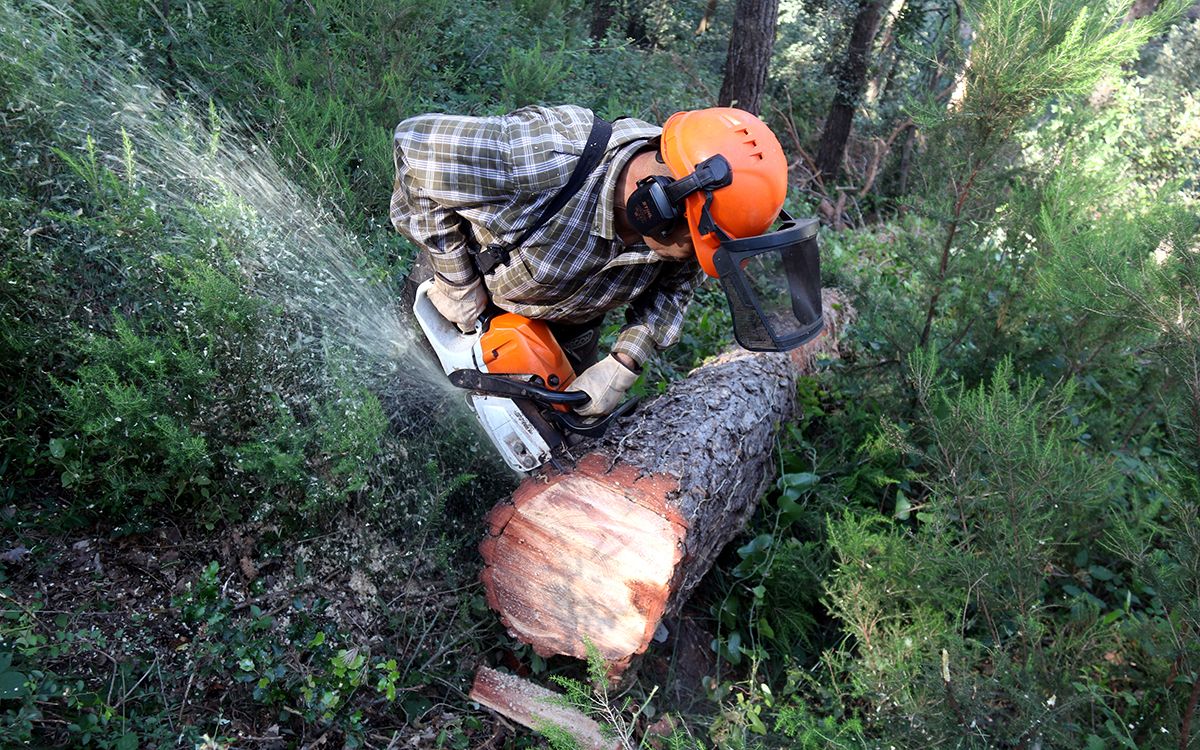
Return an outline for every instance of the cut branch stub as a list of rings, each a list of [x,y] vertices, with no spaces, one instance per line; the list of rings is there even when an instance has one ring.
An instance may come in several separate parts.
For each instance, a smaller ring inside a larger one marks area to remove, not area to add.
[[[550,727],[557,727],[569,733],[580,747],[589,750],[618,750],[622,745],[607,735],[601,726],[578,710],[568,706],[564,696],[513,675],[501,673],[486,667],[479,667],[470,694],[471,699],[524,726],[543,733]]]

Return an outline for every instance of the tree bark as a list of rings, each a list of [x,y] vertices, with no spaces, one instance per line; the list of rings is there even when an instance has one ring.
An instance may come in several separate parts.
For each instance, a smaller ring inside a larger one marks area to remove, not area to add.
[[[645,11],[643,2],[635,2],[631,0],[623,5],[626,24],[625,32],[627,37],[637,46],[645,48],[652,47],[643,15]]]
[[[725,75],[718,99],[719,106],[735,106],[757,115],[760,109],[772,53],[778,17],[779,0],[738,0],[725,67]]]
[[[899,169],[899,174],[898,195],[903,196],[908,193],[913,153],[915,148],[916,136],[916,126],[910,124],[907,129],[902,151],[901,159]],[[902,205],[901,209],[902,213],[905,209]]]
[[[890,4],[881,22],[882,30],[876,59],[880,61],[875,74],[868,83],[864,100],[869,104],[873,104],[879,101],[886,90],[896,66],[897,59],[896,28],[897,22],[905,7],[907,0],[890,0]]]
[[[1134,0],[1126,16],[1126,24],[1149,15],[1156,10],[1161,0]]]
[[[816,157],[816,165],[824,181],[829,182],[835,179],[841,166],[855,111],[865,85],[869,64],[869,55],[886,0],[860,0],[854,20],[845,58],[835,74],[836,89],[831,107],[824,126]]]
[[[602,41],[606,38],[616,12],[617,0],[594,0],[592,4],[592,14],[590,28],[590,37],[597,42]]]
[[[955,75],[954,84],[947,105],[947,111],[955,111],[961,108],[963,100],[967,94],[967,78],[971,68],[971,59],[974,37],[974,32],[962,2],[956,2],[955,6],[958,17],[958,44],[960,49],[965,52],[962,63]]]
[[[838,333],[853,314],[835,291],[825,295],[826,333],[793,353],[752,353],[737,348],[698,368],[584,450],[587,454],[568,470],[525,479],[511,499],[496,506],[488,516],[489,534],[479,547],[486,567],[481,575],[489,605],[498,612],[510,633],[544,656],[563,654],[586,658],[585,638],[592,643],[617,675],[649,644],[661,619],[678,612],[724,546],[740,533],[774,476],[776,426],[794,418],[796,376],[812,371],[816,355],[836,353]]]

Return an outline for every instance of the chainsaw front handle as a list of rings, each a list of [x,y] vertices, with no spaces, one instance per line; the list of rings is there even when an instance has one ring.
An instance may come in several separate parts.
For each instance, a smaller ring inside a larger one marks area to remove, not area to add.
[[[482,394],[500,396],[510,398],[525,398],[552,405],[563,405],[571,407],[583,406],[590,401],[590,397],[583,391],[556,391],[531,383],[503,376],[486,374],[475,370],[461,369],[453,372],[448,376],[453,385]]]
[[[583,391],[556,391],[531,383],[504,376],[488,374],[469,369],[461,369],[450,373],[449,380],[455,386],[481,394],[512,398],[524,398],[546,405],[563,405],[574,408],[588,403],[591,398]],[[617,420],[630,414],[638,405],[639,399],[635,397],[627,400],[609,414],[594,418],[582,417],[572,412],[563,412],[547,409],[545,413],[559,428],[587,437],[597,438],[603,435],[609,426]]]
[[[612,412],[606,415],[590,419],[570,412],[551,412],[550,416],[559,426],[574,433],[587,437],[598,438],[602,436],[611,424],[631,413],[639,405],[639,398],[633,397],[625,401]]]

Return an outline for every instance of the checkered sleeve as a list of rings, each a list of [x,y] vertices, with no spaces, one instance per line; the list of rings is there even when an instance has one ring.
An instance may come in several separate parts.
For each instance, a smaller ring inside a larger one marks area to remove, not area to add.
[[[696,262],[664,262],[661,275],[653,286],[629,304],[626,313],[626,325],[619,334],[613,352],[627,354],[640,365],[649,359],[655,351],[665,349],[678,341],[683,327],[685,313],[694,290],[703,279],[703,271]]]
[[[396,230],[429,251],[434,270],[445,282],[461,286],[472,282],[478,275],[467,248],[472,241],[465,215],[476,208],[506,203],[513,194],[509,145],[500,118],[478,118],[433,114],[410,118],[397,125],[394,136],[395,183],[390,208],[390,219]]]

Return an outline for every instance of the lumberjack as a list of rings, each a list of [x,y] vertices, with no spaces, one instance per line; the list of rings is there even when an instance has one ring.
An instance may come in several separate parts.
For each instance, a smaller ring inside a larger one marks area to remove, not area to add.
[[[720,279],[727,294],[739,343],[752,350],[787,350],[815,336],[821,323],[814,222],[796,222],[781,211],[787,187],[787,161],[776,137],[758,117],[734,108],[716,108],[676,113],[660,128],[630,117],[607,123],[579,106],[527,107],[505,116],[482,118],[432,114],[401,121],[394,134],[395,182],[390,215],[394,227],[426,252],[434,281],[426,296],[438,313],[465,331],[473,331],[489,306],[546,323],[578,375],[563,391],[583,391],[589,398],[574,410],[585,417],[611,413],[636,378],[639,367],[654,353],[678,341],[687,305],[704,274]],[[605,313],[626,304],[626,321],[609,356],[598,361],[598,331]],[[780,230],[765,234],[779,217],[785,222]]]

